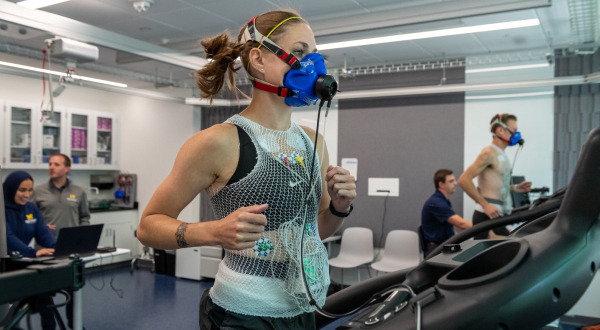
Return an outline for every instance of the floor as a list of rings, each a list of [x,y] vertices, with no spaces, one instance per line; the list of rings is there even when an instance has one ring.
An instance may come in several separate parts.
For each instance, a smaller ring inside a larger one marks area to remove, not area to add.
[[[82,290],[83,302],[83,324],[86,330],[153,329],[198,329],[198,304],[203,291],[213,285],[212,280],[200,281],[188,280],[166,275],[152,273],[147,269],[138,269],[131,274],[129,268],[121,267],[90,274],[86,276],[86,283]],[[31,329],[41,329],[39,318],[38,314],[32,314],[31,319]],[[321,329],[326,330],[334,329],[344,320],[340,320]],[[20,324],[21,329],[27,329],[27,323],[24,317]],[[66,324],[65,308],[59,308],[61,314]],[[60,303],[62,298],[56,297],[54,303]]]

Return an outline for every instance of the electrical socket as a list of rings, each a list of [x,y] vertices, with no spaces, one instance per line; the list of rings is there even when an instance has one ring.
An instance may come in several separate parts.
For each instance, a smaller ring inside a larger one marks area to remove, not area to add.
[[[387,196],[392,197],[399,196],[399,178],[368,178],[368,196]]]

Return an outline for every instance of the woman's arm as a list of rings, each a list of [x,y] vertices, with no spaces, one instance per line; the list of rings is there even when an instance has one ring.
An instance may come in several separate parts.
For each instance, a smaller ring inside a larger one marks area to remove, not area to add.
[[[323,155],[321,168],[322,186],[322,197],[319,206],[318,226],[321,239],[325,239],[335,233],[342,225],[345,218],[336,216],[331,213],[329,206],[331,202],[333,209],[340,213],[349,213],[352,201],[356,198],[356,189],[354,176],[350,175],[349,171],[338,166],[333,166],[329,165],[329,160],[328,151],[323,137],[320,133],[317,143],[317,153],[319,156]],[[302,127],[314,143],[315,131],[304,126]]]
[[[36,225],[35,237],[37,244],[46,248],[54,248],[56,244],[56,239],[54,235],[46,224],[44,219],[41,213],[35,204],[31,203],[31,206],[34,208],[33,211],[37,220],[35,225]]]
[[[18,237],[14,233],[9,225],[7,224],[6,228],[7,242],[7,246],[9,253],[15,252],[15,251],[19,252],[23,256],[32,258],[36,257],[36,250],[30,247],[26,244]]]
[[[269,206],[257,205],[238,209],[223,219],[215,221],[187,223],[176,219],[185,206],[202,191],[218,180],[224,180],[221,175],[228,164],[237,164],[237,155],[239,158],[237,131],[233,125],[216,125],[196,134],[183,145],[177,156],[172,170],[155,192],[143,213],[137,232],[138,239],[145,245],[162,249],[173,249],[191,246],[220,245],[228,249],[241,249],[252,247],[259,238],[266,224],[266,219],[262,212]]]
[[[341,167],[337,166],[328,165],[324,176],[323,183],[326,187],[324,195],[327,198],[322,198],[320,206],[319,221],[319,230],[321,239],[325,239],[335,233],[342,224],[345,217],[338,216],[332,213],[331,208],[338,213],[350,213],[352,205],[352,201],[356,198],[356,189],[354,176],[350,175],[349,171]],[[324,163],[323,168],[326,168]],[[328,199],[331,203],[327,202]]]

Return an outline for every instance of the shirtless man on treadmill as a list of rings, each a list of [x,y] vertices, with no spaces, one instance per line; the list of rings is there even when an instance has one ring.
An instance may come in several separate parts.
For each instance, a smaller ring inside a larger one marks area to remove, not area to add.
[[[526,192],[531,191],[531,181],[524,181],[516,185],[511,184],[512,167],[505,152],[506,147],[524,143],[517,129],[517,117],[511,114],[498,114],[493,117],[490,123],[493,136],[491,145],[484,147],[476,159],[458,179],[458,183],[466,194],[477,203],[472,219],[473,225],[492,219],[511,214],[512,210],[512,200],[511,191]],[[482,239],[508,235],[508,230],[503,227],[474,236],[475,239]],[[474,185],[473,180],[477,176],[478,188]]]

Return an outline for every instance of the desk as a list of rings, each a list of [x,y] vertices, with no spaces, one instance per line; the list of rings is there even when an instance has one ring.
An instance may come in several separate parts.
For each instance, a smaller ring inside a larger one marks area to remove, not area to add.
[[[16,269],[5,273],[0,273],[0,280],[2,287],[13,288],[20,288],[17,290],[4,290],[0,291],[0,304],[41,294],[54,292],[63,289],[73,289],[73,317],[74,329],[82,330],[82,293],[81,289],[84,284],[84,264],[96,260],[102,260],[131,253],[129,249],[118,248],[115,252],[98,254],[73,260],[69,259],[59,259],[51,260],[39,263],[31,263],[8,260],[2,262],[10,263],[16,265],[9,267]]]
[[[0,303],[6,303],[28,298],[42,294],[49,294],[64,289],[80,289],[84,284],[84,276],[83,263],[81,259],[72,260],[68,259],[60,260],[53,260],[46,263],[36,263],[18,260],[4,259],[2,261],[6,265],[7,271],[0,274],[0,286],[3,288],[0,291]]]
[[[129,256],[131,252],[131,249],[121,248],[117,248],[117,250],[113,252],[103,253],[97,253],[91,256],[81,258],[87,265],[85,267],[92,266],[91,262],[95,261],[99,261],[100,265],[105,265],[111,263],[130,259],[115,258],[118,257],[125,256],[125,255]]]
[[[0,303],[5,303],[19,301],[28,304],[31,298],[44,294],[49,294],[64,289],[80,291],[84,284],[84,262],[80,259],[68,259],[50,260],[46,262],[33,263],[32,261],[22,260],[2,259],[1,262],[9,270],[0,274],[0,281],[2,289],[0,292]],[[21,319],[22,315],[17,313],[9,321],[9,323],[17,322]]]
[[[81,330],[83,326],[82,317],[82,289],[77,290],[73,291],[73,330]],[[98,253],[91,256],[81,258],[84,263],[88,263],[92,261],[99,260],[102,262],[104,259],[113,258],[116,256],[118,256],[131,253],[129,249],[117,248],[117,250],[113,252],[98,254]]]

